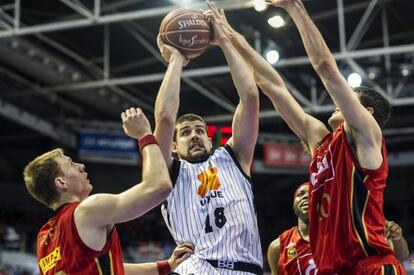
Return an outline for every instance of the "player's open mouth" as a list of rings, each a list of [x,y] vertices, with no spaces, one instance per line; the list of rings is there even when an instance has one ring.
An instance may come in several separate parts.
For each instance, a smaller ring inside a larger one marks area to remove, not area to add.
[[[300,206],[301,208],[305,208],[308,209],[308,203],[309,202],[305,201],[301,203]]]
[[[193,144],[190,146],[190,150],[202,150],[203,148],[200,144],[196,143],[197,144]]]

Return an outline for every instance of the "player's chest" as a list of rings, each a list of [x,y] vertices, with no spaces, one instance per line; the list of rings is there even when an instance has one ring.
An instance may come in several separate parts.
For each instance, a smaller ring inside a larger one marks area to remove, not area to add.
[[[245,199],[246,193],[246,186],[245,179],[238,175],[231,165],[225,166],[221,166],[213,164],[188,168],[182,168],[173,191],[176,193],[175,197],[181,196],[185,196],[187,203],[192,204],[192,207],[201,208],[205,208],[210,206],[214,206],[233,203]]]

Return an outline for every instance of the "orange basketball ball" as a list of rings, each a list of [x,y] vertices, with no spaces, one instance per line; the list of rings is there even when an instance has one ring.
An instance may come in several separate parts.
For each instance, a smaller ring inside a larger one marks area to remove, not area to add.
[[[193,9],[185,8],[180,8],[170,12],[170,13],[165,16],[160,25],[160,35],[163,41],[163,42],[176,48],[184,55],[188,58],[192,59],[202,54],[207,48],[210,42],[210,38],[211,36],[209,23],[206,21],[201,12]]]

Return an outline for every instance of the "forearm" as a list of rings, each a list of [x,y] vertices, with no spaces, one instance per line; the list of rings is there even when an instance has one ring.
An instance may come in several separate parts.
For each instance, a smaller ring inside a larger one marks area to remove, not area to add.
[[[155,104],[155,118],[156,122],[162,119],[167,118],[171,118],[175,119],[179,106],[179,95],[181,78],[182,68],[184,60],[183,56],[179,54],[173,54],[169,64],[164,78],[157,96]]]
[[[320,32],[310,17],[301,1],[292,1],[292,4],[285,8],[293,20],[297,27],[301,36],[304,46],[309,57],[312,65],[318,73],[322,72],[326,66],[332,66],[337,68],[336,62],[325,41]]]
[[[167,166],[162,153],[159,146],[154,144],[151,144],[144,147],[142,151],[143,165],[142,172],[142,184],[149,184],[152,188],[156,189],[160,189],[161,194],[163,190],[170,190],[172,187],[169,175]]]
[[[395,257],[401,262],[407,259],[409,255],[409,251],[407,243],[405,239],[403,238],[399,240],[394,240],[392,241],[394,250]]]
[[[284,81],[275,69],[253,48],[243,36],[238,33],[232,37],[232,43],[238,51],[243,58],[249,65],[253,70],[256,83],[258,84],[265,94],[269,95],[269,89],[271,85],[277,87],[284,88],[285,86]]]
[[[255,79],[262,92],[271,100],[274,107],[279,113],[293,131],[302,139],[308,141],[307,133],[306,116],[302,108],[293,97],[288,90],[282,78],[276,70],[258,53],[250,45],[242,35],[238,34],[232,37],[232,42],[240,54],[244,59],[253,69]]]
[[[109,203],[109,200],[102,202],[106,205],[99,207],[106,218],[110,218],[111,223],[116,223],[125,222],[138,217],[142,215],[153,208],[164,200],[172,190],[172,185],[169,176],[167,167],[159,146],[155,144],[149,144],[141,150],[143,162],[142,175],[142,181],[138,184],[118,195],[114,195],[114,203]]]
[[[289,6],[285,8],[291,16],[297,27],[301,36],[303,43],[312,65],[319,76],[335,104],[341,111],[347,123],[351,128],[364,136],[364,140],[374,140],[375,143],[381,142],[379,127],[367,127],[367,125],[372,125],[376,124],[374,119],[360,103],[359,99],[340,72],[335,60],[320,32],[308,14],[302,2],[298,0],[293,0]]]
[[[236,88],[240,98],[241,102],[245,102],[253,98],[258,98],[258,92],[254,78],[251,69],[241,57],[233,46],[229,40],[226,40],[221,47],[230,68],[231,75]]]

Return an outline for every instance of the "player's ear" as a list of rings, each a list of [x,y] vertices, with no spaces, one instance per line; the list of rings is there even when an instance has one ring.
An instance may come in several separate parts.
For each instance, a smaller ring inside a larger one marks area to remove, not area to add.
[[[367,109],[369,113],[374,114],[374,109],[372,107],[368,107],[365,109]]]
[[[172,152],[176,154],[178,150],[178,148],[177,143],[173,141],[171,147],[172,145]]]
[[[213,138],[209,137],[208,138],[210,145],[211,149],[212,147],[212,139]]]

